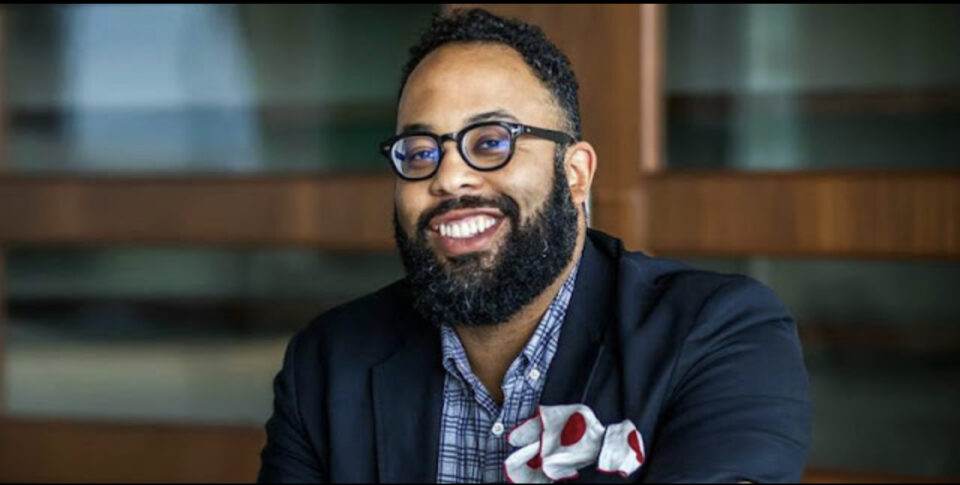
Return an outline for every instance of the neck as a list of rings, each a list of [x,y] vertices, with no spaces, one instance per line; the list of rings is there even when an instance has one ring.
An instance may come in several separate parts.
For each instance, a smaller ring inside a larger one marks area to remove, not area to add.
[[[497,403],[503,403],[502,381],[510,365],[523,349],[536,329],[544,314],[579,261],[585,239],[585,230],[580,230],[571,260],[558,277],[539,295],[519,312],[505,322],[487,327],[455,327],[468,358],[471,369]]]

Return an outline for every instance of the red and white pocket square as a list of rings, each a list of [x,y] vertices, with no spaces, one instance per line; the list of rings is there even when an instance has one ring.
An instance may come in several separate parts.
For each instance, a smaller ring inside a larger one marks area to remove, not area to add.
[[[642,436],[631,421],[627,420],[607,427],[603,426],[589,407],[579,404],[572,405],[540,406],[536,414],[513,429],[507,437],[509,443],[518,449],[505,460],[504,467],[507,478],[511,483],[547,483],[577,478],[581,468],[597,463],[601,473],[617,473],[625,477],[637,470],[643,464],[645,457]]]

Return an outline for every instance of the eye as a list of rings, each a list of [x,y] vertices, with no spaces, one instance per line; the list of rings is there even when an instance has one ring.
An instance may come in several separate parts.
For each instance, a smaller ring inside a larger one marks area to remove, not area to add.
[[[416,163],[420,164],[427,163],[435,163],[439,157],[439,149],[435,142],[428,137],[418,136],[411,136],[402,140],[395,145],[394,154],[394,159],[406,163]]]
[[[488,137],[478,140],[473,149],[482,152],[493,152],[509,150],[509,140],[500,138]]]
[[[437,149],[433,148],[425,148],[423,149],[415,149],[406,154],[404,158],[405,162],[434,162],[438,158]]]

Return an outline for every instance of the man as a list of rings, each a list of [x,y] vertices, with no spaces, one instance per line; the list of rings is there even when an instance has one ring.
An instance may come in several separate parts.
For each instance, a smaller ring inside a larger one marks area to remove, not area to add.
[[[583,482],[664,481],[799,481],[809,444],[810,413],[806,377],[794,323],[769,289],[747,277],[709,273],[624,250],[618,240],[587,228],[585,203],[598,162],[594,148],[581,138],[576,82],[567,60],[535,27],[472,10],[437,19],[413,50],[404,72],[397,112],[397,134],[381,147],[398,175],[395,191],[395,235],[408,277],[374,293],[325,313],[292,338],[275,385],[275,410],[267,425],[268,442],[262,453],[261,481],[412,482],[499,482],[515,478],[503,464],[518,449],[510,444],[510,430],[547,411],[581,403],[590,429],[611,430],[614,423],[627,422],[638,430],[633,445],[640,468],[617,475],[601,474],[590,455],[571,469]],[[545,458],[538,441],[527,464],[536,470]],[[541,442],[560,431],[545,424]]]

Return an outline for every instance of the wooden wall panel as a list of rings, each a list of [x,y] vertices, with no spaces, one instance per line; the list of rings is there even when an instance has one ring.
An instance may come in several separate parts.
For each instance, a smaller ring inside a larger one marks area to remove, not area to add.
[[[5,410],[6,371],[5,367],[6,361],[6,332],[7,302],[6,289],[5,256],[3,252],[2,244],[0,244],[0,417],[2,417]]]
[[[265,439],[264,431],[258,428],[170,425],[159,425],[27,420],[0,420],[0,482],[23,482],[180,483],[252,483],[259,470],[259,455]],[[935,483],[918,477],[896,477],[888,475],[811,469],[804,474],[803,483]]]
[[[605,229],[625,240],[629,247],[658,253],[736,257],[749,255],[879,258],[960,258],[960,172],[818,172],[786,173],[664,172],[646,175],[642,182],[625,189],[595,193],[595,208],[624,214],[632,223]],[[140,179],[136,178],[45,178],[0,176],[0,244],[119,244],[304,246],[331,249],[392,250],[391,220],[393,176]]]
[[[255,481],[259,468],[259,453],[266,437],[262,429],[237,427],[120,424],[108,423],[8,419],[0,421],[0,482],[166,482],[249,483]]]
[[[821,470],[813,469],[811,470],[806,470],[802,479],[802,483],[821,484],[828,483],[886,483],[890,484],[899,483],[955,483],[957,480],[941,479],[936,479],[928,477],[907,476],[884,473],[856,472],[837,470]]]
[[[651,176],[626,194],[610,198],[604,202],[630,204],[643,225],[642,233],[627,234],[630,244],[657,253],[728,256],[795,256],[873,258],[960,258],[960,172],[811,172],[793,173],[669,172]]]
[[[308,246],[329,249],[367,250],[389,250],[393,248],[392,219],[394,178],[390,176],[296,176],[143,178],[131,177],[37,177],[0,175],[0,244],[48,244],[55,243],[171,245],[234,245]]]

